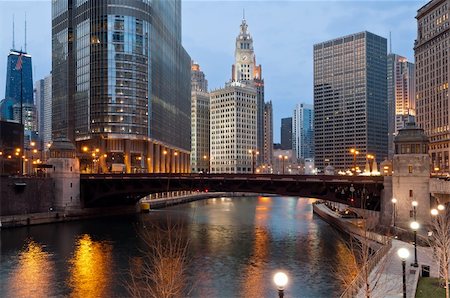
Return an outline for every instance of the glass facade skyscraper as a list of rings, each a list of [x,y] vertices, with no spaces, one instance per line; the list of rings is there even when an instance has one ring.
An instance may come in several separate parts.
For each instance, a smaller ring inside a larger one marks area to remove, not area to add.
[[[295,153],[295,157],[298,159],[310,159],[314,158],[314,129],[313,124],[314,118],[314,107],[310,104],[306,104],[302,103],[296,105],[292,119],[292,139],[293,149]]]
[[[20,105],[21,99],[23,104],[33,105],[33,90],[32,67],[31,55],[26,53],[14,50],[11,50],[8,56],[7,63],[6,88],[5,98],[0,105],[1,116],[2,120],[14,120],[14,116],[13,105]],[[19,69],[18,61],[20,55],[21,57],[21,65]]]
[[[292,117],[287,117],[289,118],[282,118],[281,121],[281,149],[286,150],[292,150]]]
[[[326,165],[331,164],[338,170],[346,170],[353,165],[353,155],[349,152],[352,147],[360,152],[357,159],[357,165],[363,165],[367,154],[375,155],[378,161],[387,157],[388,140],[387,69],[387,40],[370,32],[361,32],[314,45],[314,128],[315,162],[319,170],[323,171]]]
[[[138,171],[161,172],[188,171],[190,146],[190,57],[181,45],[181,0],[161,1],[107,1],[78,0],[74,1],[53,1],[52,7],[53,65],[53,137],[64,136],[77,143],[78,150],[96,147],[100,152],[96,171],[109,171],[113,164],[124,164],[127,172]]]

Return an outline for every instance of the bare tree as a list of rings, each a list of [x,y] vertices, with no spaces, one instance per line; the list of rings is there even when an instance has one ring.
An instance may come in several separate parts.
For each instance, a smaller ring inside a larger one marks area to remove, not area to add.
[[[450,259],[450,208],[447,207],[446,209],[441,211],[441,214],[437,214],[432,220],[432,224],[431,245],[433,249],[435,257],[439,265],[439,276],[442,283],[446,290],[446,298],[450,298],[450,291],[449,287],[450,279],[449,273]]]
[[[131,268],[129,272],[129,281],[126,282],[126,287],[131,296],[136,297],[170,298],[183,297],[188,294],[187,259],[187,251],[189,243],[184,236],[182,225],[178,224],[173,224],[167,219],[167,225],[163,227],[155,225],[148,227],[143,227],[138,233],[144,244],[143,257],[131,260]]]
[[[359,225],[360,228],[352,227],[350,223],[347,229],[350,233],[350,238],[346,243],[344,255],[348,256],[346,261],[334,270],[336,274],[346,287],[346,291],[340,297],[355,297],[360,290],[366,298],[370,298],[382,275],[384,265],[387,261],[387,258],[381,261],[391,246],[386,244],[377,250],[373,248],[377,245],[375,245],[374,237],[375,233],[373,231],[376,225],[376,219],[372,218],[368,218],[361,221]],[[377,270],[371,274],[377,264],[379,265]]]

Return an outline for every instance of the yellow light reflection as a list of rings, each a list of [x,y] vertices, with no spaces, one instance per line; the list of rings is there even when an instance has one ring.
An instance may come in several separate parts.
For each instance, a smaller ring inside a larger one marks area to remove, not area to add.
[[[53,276],[54,265],[51,259],[51,255],[47,252],[44,251],[43,246],[31,240],[26,245],[23,250],[19,254],[18,264],[16,268],[12,273],[10,283],[10,294],[15,297],[49,297],[54,294],[50,291],[53,287],[51,283]]]
[[[111,296],[106,291],[110,288],[112,273],[112,245],[104,242],[93,241],[88,234],[86,234],[77,240],[74,254],[71,260],[69,261],[71,265],[70,268],[69,285],[72,289],[71,297],[106,297]]]
[[[269,254],[269,242],[270,238],[269,233],[264,226],[268,219],[271,202],[271,197],[258,197],[258,204],[255,211],[255,230],[253,252],[244,271],[243,292],[243,297],[264,297],[264,292],[263,292],[265,280],[266,277],[264,272]]]

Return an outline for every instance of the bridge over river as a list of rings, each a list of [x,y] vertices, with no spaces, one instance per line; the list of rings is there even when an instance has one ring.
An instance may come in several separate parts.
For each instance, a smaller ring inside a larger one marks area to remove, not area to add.
[[[80,195],[82,207],[93,207],[127,205],[134,204],[143,197],[155,193],[174,191],[196,191],[254,193],[275,194],[285,196],[295,196],[315,198],[344,203],[358,207],[364,207],[374,210],[379,210],[381,193],[383,186],[383,177],[349,176],[333,176],[282,175],[260,174],[251,175],[247,174],[187,174],[146,173],[142,174],[81,174],[80,181]]]

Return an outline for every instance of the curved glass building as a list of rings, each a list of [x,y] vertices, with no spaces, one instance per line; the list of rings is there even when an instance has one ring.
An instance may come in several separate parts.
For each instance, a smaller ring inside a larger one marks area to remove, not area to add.
[[[53,0],[52,6],[53,80],[53,117],[52,121],[53,137],[66,136],[77,144],[82,163],[82,171],[107,172],[111,171],[179,172],[189,172],[190,132],[190,57],[181,45],[181,0],[152,0],[132,1],[110,0]]]

